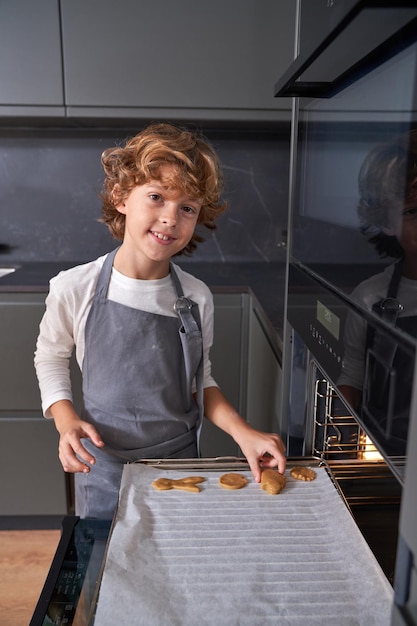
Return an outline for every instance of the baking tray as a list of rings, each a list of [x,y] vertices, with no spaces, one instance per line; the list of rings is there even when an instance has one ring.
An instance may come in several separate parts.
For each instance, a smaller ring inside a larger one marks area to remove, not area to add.
[[[117,510],[108,547],[93,626],[112,626],[116,623],[152,626],[167,624],[192,625],[233,624],[252,626],[277,623],[293,626],[324,624],[381,626],[390,624],[392,589],[336,489],[325,463],[319,459],[302,457],[288,459],[287,486],[278,496],[269,496],[254,482],[245,459],[223,457],[215,459],[145,460],[125,467]],[[150,485],[156,477],[183,477],[191,473],[206,477],[199,495],[177,491],[157,492]],[[244,489],[232,492],[220,489],[217,477],[229,471],[239,471],[248,477],[249,483]],[[296,481],[289,476],[290,467],[301,464],[315,468],[318,478],[311,483]]]

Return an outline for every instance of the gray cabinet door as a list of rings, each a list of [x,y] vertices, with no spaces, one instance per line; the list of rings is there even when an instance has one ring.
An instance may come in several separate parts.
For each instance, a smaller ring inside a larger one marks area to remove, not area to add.
[[[58,458],[58,434],[52,421],[42,418],[22,417],[16,418],[10,418],[0,417],[0,474],[2,478],[0,482],[0,516],[36,515],[68,515],[67,496],[67,484],[65,475]]]
[[[279,432],[280,427],[278,418],[280,407],[281,363],[282,357],[278,341],[263,310],[254,296],[248,292],[240,293],[214,293],[215,312],[214,341],[211,352],[212,372],[216,381],[231,404],[253,427],[268,432]],[[208,457],[234,455],[241,456],[241,451],[231,438],[205,419],[201,439],[202,455]]]
[[[34,353],[39,332],[39,325],[45,309],[45,293],[11,293],[0,293],[0,416],[5,410],[8,416],[12,412],[17,415],[22,413],[40,415],[41,411],[41,404],[39,388],[34,365]],[[81,374],[73,356],[70,363],[74,402],[78,408],[81,403]]]
[[[240,413],[244,415],[244,397],[242,383],[242,370],[244,371],[246,362],[245,353],[245,330],[247,326],[245,320],[247,306],[246,299],[246,294],[225,294],[215,293],[214,298],[215,311],[214,316],[214,341],[210,354],[213,377],[229,401]],[[205,419],[203,426],[201,441],[201,452],[203,457],[232,456],[239,456],[239,449],[231,437]]]
[[[0,114],[7,115],[29,114],[36,115],[64,115],[64,108],[59,7],[59,0],[3,0],[0,4]]]
[[[1,351],[0,368],[0,416],[5,410],[8,416],[11,410],[17,414],[22,412],[26,413],[34,411],[38,416],[41,411],[40,394],[34,366],[34,354],[39,328],[39,324],[44,311],[45,294],[38,293],[28,294],[21,294],[5,293],[0,295],[0,347]]]
[[[271,331],[268,327],[268,323],[261,308],[252,301],[249,322],[248,345],[248,372],[246,418],[251,425],[266,432],[279,432],[280,393],[282,369],[282,356]]]
[[[271,120],[280,119],[279,109],[290,110],[290,99],[277,100],[273,96],[274,83],[292,61],[295,24],[295,0],[219,0],[201,1],[189,0],[138,2],[131,0],[112,1],[108,0],[62,0],[63,47],[65,76],[65,89],[69,115],[140,116],[153,118]]]
[[[53,422],[42,417],[40,395],[33,361],[40,320],[44,311],[45,293],[0,293],[0,476],[5,478],[0,485],[0,515],[67,515],[67,482],[58,457],[58,435]]]

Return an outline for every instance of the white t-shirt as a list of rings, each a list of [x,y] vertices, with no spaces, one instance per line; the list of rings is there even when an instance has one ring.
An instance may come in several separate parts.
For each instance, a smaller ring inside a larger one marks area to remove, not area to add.
[[[72,401],[72,395],[69,368],[69,360],[75,347],[76,359],[81,370],[83,364],[85,345],[85,325],[92,303],[99,274],[106,255],[91,262],[69,269],[60,273],[50,281],[50,290],[46,300],[46,311],[41,321],[35,354],[35,365],[40,387],[43,413],[46,417],[50,417],[49,407],[56,401],[65,399]],[[177,297],[170,275],[159,280],[140,280],[126,277],[113,267],[108,292],[108,298],[113,301],[148,312],[177,317],[174,307]],[[212,294],[209,289],[203,282],[174,265],[185,295],[197,303],[201,317],[204,359],[204,387],[217,386],[211,375],[211,364],[209,358],[209,353],[213,340],[214,307]]]
[[[366,319],[350,311],[347,317],[344,338],[344,348],[345,348],[342,373],[337,381],[338,385],[348,385],[360,390],[363,388],[364,368],[364,352],[366,340],[367,324]],[[384,271],[369,278],[357,286],[350,296],[369,311],[373,305],[387,296],[387,292],[395,264],[387,266]],[[404,308],[400,313],[399,317],[417,316],[417,281],[402,276],[396,298]]]

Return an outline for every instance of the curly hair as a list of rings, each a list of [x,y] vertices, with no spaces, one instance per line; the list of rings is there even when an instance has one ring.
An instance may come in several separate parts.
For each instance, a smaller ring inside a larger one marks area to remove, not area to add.
[[[145,128],[135,136],[127,140],[124,146],[107,149],[102,153],[101,160],[105,175],[102,191],[100,195],[102,202],[102,222],[106,224],[114,238],[122,240],[125,232],[125,215],[117,210],[116,205],[124,201],[136,186],[145,184],[151,180],[161,180],[160,168],[164,165],[173,165],[175,174],[169,183],[176,189],[202,201],[198,223],[211,230],[216,229],[215,219],[227,208],[227,203],[220,198],[223,190],[223,176],[218,158],[214,150],[203,137],[186,129],[166,123],[154,123]],[[189,243],[179,254],[190,254],[204,238],[195,232]]]
[[[395,206],[407,203],[417,198],[417,130],[399,137],[388,143],[376,146],[367,156],[361,168],[358,179],[360,196],[358,211],[361,231],[375,247],[378,253],[382,258],[388,256],[398,258],[403,257],[403,250],[397,238],[386,233],[383,229],[390,226],[390,209]]]

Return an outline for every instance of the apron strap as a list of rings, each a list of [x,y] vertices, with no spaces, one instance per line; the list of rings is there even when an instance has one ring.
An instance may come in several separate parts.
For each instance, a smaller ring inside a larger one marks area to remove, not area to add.
[[[393,325],[396,324],[399,314],[404,309],[400,302],[396,299],[402,274],[402,260],[401,260],[395,264],[393,272],[387,291],[387,296],[373,305],[372,310],[374,312],[385,321]],[[375,342],[375,334],[381,334],[368,324],[366,339],[366,349],[371,348]],[[393,356],[389,359],[392,363]],[[385,338],[385,333],[382,334]],[[391,345],[394,342],[390,341]]]
[[[403,259],[400,259],[394,266],[393,274],[391,278],[387,292],[387,298],[396,298],[397,296],[398,290],[402,275],[403,267]]]
[[[105,259],[101,270],[98,279],[95,292],[94,299],[102,302],[106,300],[109,286],[112,269],[115,256],[120,247],[119,245],[118,247],[109,253],[108,254]]]
[[[397,350],[397,344],[396,340],[388,336],[386,332],[368,324],[366,336],[365,349],[365,366],[364,405],[367,405],[372,386],[378,388],[379,397],[382,398],[384,389],[391,387],[391,373],[392,367]],[[403,261],[401,260],[395,264],[390,282],[387,291],[387,296],[373,305],[372,310],[381,318],[385,321],[395,326],[399,315],[403,308],[400,302],[396,299],[402,274]],[[387,412],[392,414],[392,406],[390,412],[387,406]]]
[[[402,274],[403,264],[402,259],[395,264],[392,276],[388,288],[386,297],[374,305],[373,310],[383,319],[389,323],[395,325],[397,321],[399,314],[403,309],[403,307],[397,299],[397,294]]]
[[[186,338],[181,337],[186,364],[193,361],[193,359],[198,359],[198,364],[195,376],[197,393],[197,402],[199,410],[199,421],[197,427],[197,444],[198,456],[200,456],[200,439],[204,416],[204,373],[203,358],[202,335],[199,323],[193,313],[194,306],[196,306],[198,312],[198,305],[184,295],[180,281],[172,263],[171,262],[170,267],[172,280],[178,297],[174,306],[175,311],[177,312],[181,320]]]

